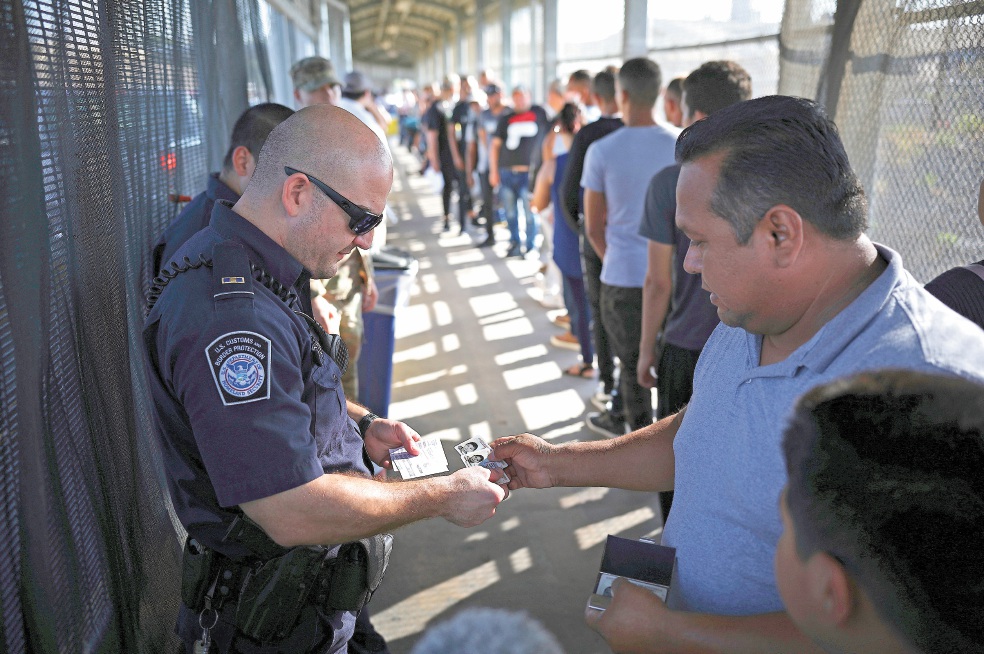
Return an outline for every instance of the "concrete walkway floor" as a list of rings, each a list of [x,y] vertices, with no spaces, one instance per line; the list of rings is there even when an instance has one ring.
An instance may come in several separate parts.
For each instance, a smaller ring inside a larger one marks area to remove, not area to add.
[[[391,202],[401,222],[390,228],[386,243],[411,252],[420,263],[409,306],[397,314],[391,417],[407,422],[425,437],[441,439],[452,471],[463,466],[452,445],[470,437],[494,438],[528,431],[555,443],[598,438],[582,424],[597,382],[563,375],[562,370],[576,361],[578,353],[550,346],[549,336],[560,333],[536,298],[535,278],[540,262],[502,258],[509,239],[504,227],[497,227],[498,244],[491,248],[477,248],[453,226],[449,235],[440,233],[441,199],[416,172],[420,165],[400,146],[393,147],[398,167]],[[606,536],[655,537],[662,531],[656,494],[596,488],[561,488],[515,491],[490,521],[467,531],[438,518],[398,529],[389,572],[370,605],[375,626],[387,639],[393,654],[407,653],[429,624],[445,620],[464,607],[484,606],[528,611],[558,637],[568,654],[591,654],[611,651],[603,640],[583,623],[584,606],[595,582]]]

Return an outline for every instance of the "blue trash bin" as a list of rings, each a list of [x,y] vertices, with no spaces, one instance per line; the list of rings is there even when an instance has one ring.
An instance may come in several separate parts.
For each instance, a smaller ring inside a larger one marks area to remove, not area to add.
[[[409,303],[410,289],[416,276],[418,264],[413,256],[397,249],[384,247],[380,252],[373,254],[373,263],[379,295],[375,310],[363,314],[364,331],[363,344],[358,363],[359,391],[359,402],[379,416],[387,417],[391,396],[395,342],[395,315]]]

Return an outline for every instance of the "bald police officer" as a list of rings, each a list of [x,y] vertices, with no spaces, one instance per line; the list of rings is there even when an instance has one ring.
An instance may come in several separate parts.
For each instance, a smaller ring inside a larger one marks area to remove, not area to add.
[[[270,133],[253,176],[238,203],[217,202],[209,226],[190,239],[152,289],[144,341],[172,499],[177,515],[189,533],[177,630],[189,651],[252,652],[344,652],[367,584],[385,567],[385,540],[372,536],[421,519],[441,517],[461,526],[476,526],[491,516],[506,492],[494,482],[498,474],[476,466],[446,476],[399,483],[380,483],[369,476],[368,461],[391,468],[388,449],[401,446],[416,454],[419,435],[404,423],[380,418],[346,400],[339,381],[347,362],[344,349],[300,309],[310,276],[329,278],[353,247],[369,247],[392,181],[392,160],[378,138],[354,116],[327,104],[299,110]]]

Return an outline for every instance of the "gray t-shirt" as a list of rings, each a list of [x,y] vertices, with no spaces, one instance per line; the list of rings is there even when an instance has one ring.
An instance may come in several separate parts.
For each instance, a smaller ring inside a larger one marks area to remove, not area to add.
[[[703,349],[694,375],[694,392],[674,443],[675,467],[675,497],[661,543],[677,549],[678,574],[667,601],[672,608],[726,615],[749,615],[784,610],[774,579],[773,558],[782,529],[778,508],[779,495],[787,480],[781,445],[784,426],[796,398],[817,385],[866,370],[892,367],[955,375],[984,383],[984,338],[979,327],[944,306],[903,270],[901,256],[884,246],[876,247],[889,266],[864,292],[782,362],[760,367],[761,337],[720,323]]]
[[[647,188],[652,177],[660,170],[674,163],[674,148],[679,131],[663,125],[637,127],[624,127],[592,143],[587,149],[580,186],[604,194],[607,210],[607,223],[605,233],[608,252],[615,254],[604,258],[600,279],[605,285],[629,288],[643,288],[647,264],[647,240],[639,234]]]
[[[687,273],[683,266],[690,241],[683,232],[675,227],[676,197],[676,188],[681,166],[674,164],[657,173],[650,182],[646,195],[643,218],[638,233],[649,240],[674,246],[673,285],[671,308],[664,329],[665,342],[694,352],[701,350],[719,321],[716,308],[710,301],[710,293],[702,288],[700,276]]]

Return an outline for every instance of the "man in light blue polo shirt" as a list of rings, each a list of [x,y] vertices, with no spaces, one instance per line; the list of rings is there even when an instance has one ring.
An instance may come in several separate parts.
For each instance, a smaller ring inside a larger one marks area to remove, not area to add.
[[[866,238],[866,198],[833,124],[815,102],[775,95],[732,105],[683,131],[675,153],[682,166],[677,191],[676,225],[691,239],[684,269],[701,277],[721,320],[699,356],[691,403],[680,412],[618,440],[551,445],[529,434],[494,441],[495,457],[509,462],[510,487],[603,486],[676,493],[662,543],[676,548],[678,572],[666,604],[647,591],[621,581],[613,585],[614,599],[604,614],[587,608],[586,621],[603,635],[615,651],[819,652],[782,610],[772,562],[781,529],[777,505],[786,477],[781,448],[783,427],[797,397],[814,386],[864,370],[893,367],[954,375],[984,383],[984,337],[979,328],[932,297],[903,269],[900,255]]]
[[[591,144],[587,149],[581,181],[584,192],[585,237],[602,261],[600,303],[602,324],[620,364],[619,391],[622,398],[622,413],[589,415],[586,424],[591,430],[611,436],[624,434],[624,422],[628,422],[633,430],[652,424],[651,390],[639,384],[636,376],[642,320],[642,292],[647,266],[647,239],[639,234],[649,182],[656,173],[673,163],[673,155],[678,129],[657,124],[653,118],[653,108],[659,96],[661,77],[659,66],[651,59],[637,58],[625,62],[618,72],[616,94],[625,126]]]

